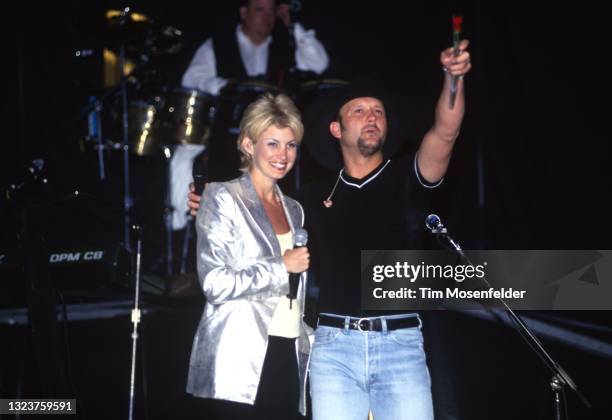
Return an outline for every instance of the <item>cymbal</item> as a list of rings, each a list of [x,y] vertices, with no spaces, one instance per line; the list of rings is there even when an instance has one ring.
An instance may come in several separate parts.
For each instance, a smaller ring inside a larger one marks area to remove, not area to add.
[[[156,22],[152,19],[142,14],[131,11],[127,8],[122,11],[116,10],[108,10],[105,14],[108,39],[110,43],[109,47],[118,47],[122,45],[132,51],[145,54],[160,55],[174,54],[182,48],[182,31],[171,26],[163,25]]]
[[[108,10],[105,14],[106,18],[110,23],[115,24],[119,24],[119,20],[123,17],[127,19],[130,22],[152,22],[149,18],[144,15],[134,12],[130,12],[129,9],[126,11],[112,10]]]
[[[144,42],[153,23],[152,20],[141,14],[132,12],[127,7],[124,11],[114,10],[109,10],[105,13],[108,34],[112,42],[114,42],[128,46],[138,45]]]

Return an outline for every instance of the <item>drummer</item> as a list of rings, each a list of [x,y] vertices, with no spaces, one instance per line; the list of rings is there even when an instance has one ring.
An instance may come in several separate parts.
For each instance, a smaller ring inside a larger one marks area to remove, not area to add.
[[[273,0],[242,0],[239,10],[241,21],[235,28],[228,28],[209,38],[199,47],[182,79],[182,86],[189,88],[195,88],[216,96],[230,79],[264,76],[268,83],[281,87],[287,71],[297,68],[302,71],[311,71],[319,75],[327,69],[329,61],[325,48],[316,37],[314,30],[305,30],[301,24],[291,20],[288,4],[284,3],[278,4]],[[276,19],[280,20],[281,25],[277,24]]]
[[[269,85],[281,87],[290,70],[310,71],[320,75],[327,69],[329,61],[325,48],[316,37],[314,30],[306,30],[300,23],[292,22],[287,3],[276,4],[275,0],[241,0],[239,11],[241,22],[234,28],[229,27],[206,40],[196,52],[182,79],[183,87],[202,91],[212,95],[218,95],[229,79],[240,79],[263,77]],[[171,173],[172,225],[173,230],[183,229],[187,221],[187,204],[184,199],[188,192],[187,187],[191,179],[191,170],[194,158],[204,150],[204,146],[193,144],[179,145],[175,151],[170,166]],[[229,151],[217,151],[221,154],[236,152],[232,158],[238,159],[238,154],[234,147]],[[221,164],[220,160],[216,158],[214,162]]]

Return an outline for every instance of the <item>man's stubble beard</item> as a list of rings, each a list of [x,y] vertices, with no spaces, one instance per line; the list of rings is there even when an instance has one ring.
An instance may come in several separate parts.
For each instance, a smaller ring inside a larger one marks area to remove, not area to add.
[[[369,157],[375,154],[381,150],[383,146],[384,142],[384,138],[380,138],[375,144],[367,144],[365,140],[360,136],[357,141],[357,145],[360,153],[363,157]]]
[[[370,157],[380,151],[381,151],[383,146],[386,139],[386,133],[381,136],[381,137],[377,143],[373,145],[368,145],[365,140],[361,137],[358,138],[357,143],[358,149],[360,153],[363,157]],[[342,119],[339,115],[338,120],[342,132],[347,131],[342,121]]]

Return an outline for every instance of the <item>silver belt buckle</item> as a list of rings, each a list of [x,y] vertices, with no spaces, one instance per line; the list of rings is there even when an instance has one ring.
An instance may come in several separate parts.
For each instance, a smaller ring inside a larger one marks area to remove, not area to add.
[[[357,329],[362,332],[370,331],[371,329],[371,320],[367,318],[360,318],[357,322]],[[368,329],[366,330],[362,329],[361,322],[363,321],[367,321],[368,323]]]

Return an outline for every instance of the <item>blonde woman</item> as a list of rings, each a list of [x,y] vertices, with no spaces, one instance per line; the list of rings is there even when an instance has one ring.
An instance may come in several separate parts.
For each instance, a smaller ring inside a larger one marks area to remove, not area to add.
[[[296,300],[288,299],[290,273],[304,273],[309,267],[309,253],[306,247],[293,249],[293,234],[303,225],[304,215],[300,204],[282,193],[277,184],[293,167],[303,132],[300,113],[288,96],[266,94],[248,106],[241,121],[238,148],[241,155],[243,176],[228,182],[208,184],[196,220],[198,238],[198,275],[207,301],[193,344],[187,388],[188,392],[198,397],[217,400],[211,404],[218,419],[292,419],[305,409],[305,374],[310,346],[302,318],[305,292],[305,275],[301,276]]]

